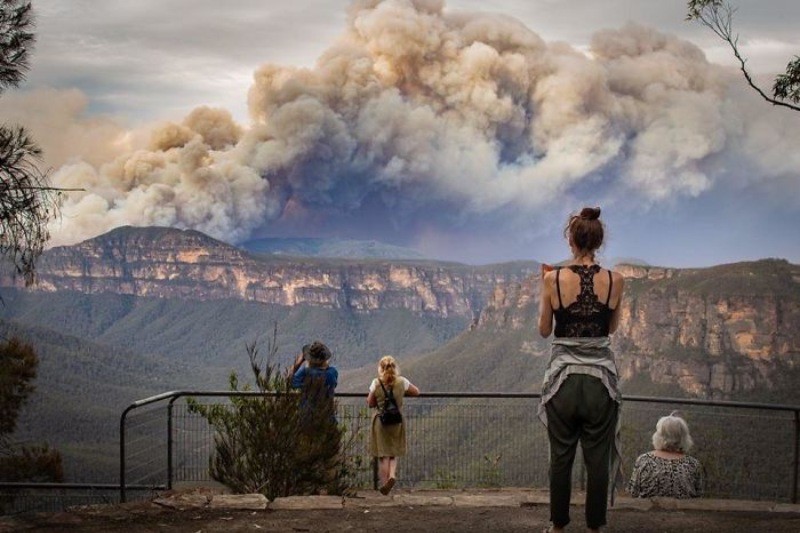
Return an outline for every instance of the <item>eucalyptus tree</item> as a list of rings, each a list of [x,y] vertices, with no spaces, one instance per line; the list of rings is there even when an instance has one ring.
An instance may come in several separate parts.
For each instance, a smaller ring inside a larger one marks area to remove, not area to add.
[[[10,260],[17,272],[23,276],[27,285],[34,281],[35,262],[49,239],[48,222],[55,217],[63,190],[49,186],[47,172],[41,169],[41,149],[22,125],[0,123],[0,254]],[[0,0],[0,95],[8,89],[17,87],[25,78],[30,66],[29,59],[35,39],[33,28],[34,22],[31,3],[27,1],[11,0]]]
[[[747,59],[742,53],[739,47],[739,36],[733,27],[733,20],[737,9],[726,0],[689,0],[687,20],[696,21],[713,31],[718,37],[727,43],[738,62],[743,75],[748,85],[769,103],[796,111],[800,111],[800,56],[795,56],[788,64],[785,72],[778,75],[774,82],[771,95],[767,94],[761,87],[756,84],[747,66]]]

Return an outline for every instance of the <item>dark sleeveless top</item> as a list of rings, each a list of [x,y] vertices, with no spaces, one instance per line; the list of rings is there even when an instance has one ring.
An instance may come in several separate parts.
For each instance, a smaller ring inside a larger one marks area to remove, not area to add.
[[[580,291],[576,301],[565,308],[562,301],[559,278],[560,268],[556,273],[556,284],[559,301],[559,308],[554,310],[554,314],[556,323],[554,333],[555,337],[600,337],[609,335],[612,311],[609,307],[610,296],[613,285],[612,273],[608,270],[609,278],[608,296],[605,303],[600,302],[594,291],[594,277],[601,269],[600,265],[594,264],[588,266],[572,265],[568,267],[580,277]]]

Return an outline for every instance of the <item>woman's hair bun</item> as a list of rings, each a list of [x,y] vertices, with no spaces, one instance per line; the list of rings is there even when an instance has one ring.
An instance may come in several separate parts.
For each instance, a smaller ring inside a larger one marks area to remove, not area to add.
[[[595,220],[599,219],[602,210],[598,207],[594,208],[586,207],[581,210],[579,217],[583,219],[590,220]]]

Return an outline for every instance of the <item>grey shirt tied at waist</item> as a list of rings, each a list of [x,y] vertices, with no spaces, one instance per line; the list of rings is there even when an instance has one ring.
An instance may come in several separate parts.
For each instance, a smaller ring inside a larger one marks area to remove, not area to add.
[[[610,347],[610,337],[558,337],[553,339],[549,364],[545,373],[540,402],[537,413],[540,420],[547,426],[547,416],[545,405],[558,391],[564,381],[572,374],[582,374],[594,376],[602,381],[611,397],[621,407],[622,397],[618,387],[618,374],[614,354]],[[622,482],[620,443],[621,414],[618,410],[617,424],[615,431],[614,451],[611,468],[611,482],[613,486]],[[613,505],[613,490],[611,496]]]
[[[620,403],[622,398],[618,388],[618,374],[613,351],[610,348],[610,340],[609,336],[596,337],[554,338],[552,342],[550,359],[544,378],[538,414],[543,423],[547,425],[546,414],[544,406],[557,392],[563,382],[570,374],[577,373],[590,375],[598,378],[603,382],[611,398]]]

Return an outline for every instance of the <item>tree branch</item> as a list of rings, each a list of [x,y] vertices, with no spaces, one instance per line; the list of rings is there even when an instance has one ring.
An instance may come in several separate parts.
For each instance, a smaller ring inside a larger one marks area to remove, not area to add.
[[[733,16],[736,10],[722,0],[689,0],[687,20],[696,20],[713,31],[718,36],[729,45],[739,63],[741,71],[748,85],[753,89],[765,100],[773,105],[784,107],[796,111],[800,111],[800,106],[780,100],[765,93],[753,80],[746,67],[747,59],[743,57],[738,48],[738,35],[733,33],[732,24]],[[799,91],[796,87],[800,84],[800,58],[796,58],[787,68],[787,73],[777,77],[774,89],[775,97],[788,98],[796,102],[800,96],[792,97]]]

